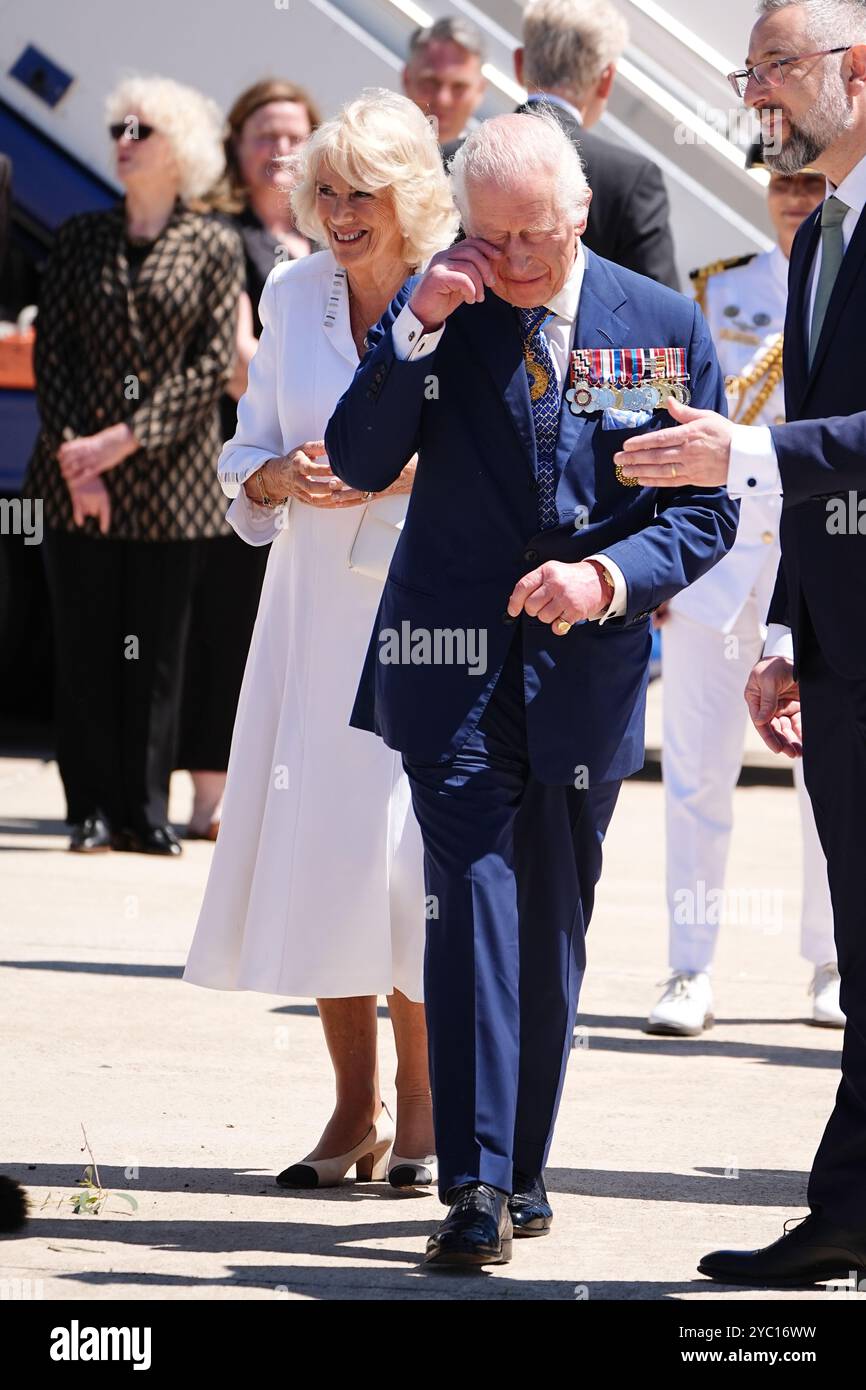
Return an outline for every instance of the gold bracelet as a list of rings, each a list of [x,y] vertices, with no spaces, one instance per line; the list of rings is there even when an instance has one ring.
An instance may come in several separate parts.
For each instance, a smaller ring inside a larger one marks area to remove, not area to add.
[[[263,481],[263,468],[256,472],[256,477],[261,498],[261,505],[269,509],[276,509],[284,505],[286,499],[278,501],[269,498],[268,494],[266,493]]]

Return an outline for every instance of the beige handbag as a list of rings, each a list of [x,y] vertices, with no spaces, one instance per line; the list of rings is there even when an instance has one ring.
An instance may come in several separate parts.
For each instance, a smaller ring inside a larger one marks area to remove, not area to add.
[[[379,499],[365,507],[351,546],[348,560],[349,568],[381,583],[386,579],[392,557],[404,523],[408,494],[403,493]]]

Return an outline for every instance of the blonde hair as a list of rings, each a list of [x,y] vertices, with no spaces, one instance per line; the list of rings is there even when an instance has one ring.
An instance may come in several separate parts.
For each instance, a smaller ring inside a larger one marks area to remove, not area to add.
[[[197,90],[164,77],[136,75],[123,79],[107,98],[105,110],[109,123],[121,122],[134,113],[164,134],[170,141],[180,174],[180,196],[186,202],[199,198],[215,184],[225,170],[224,137],[224,118],[217,103]]]
[[[432,126],[418,107],[407,98],[385,89],[365,89],[359,98],[347,104],[337,117],[319,127],[294,159],[299,176],[291,197],[297,228],[315,241],[326,243],[328,238],[316,212],[316,189],[320,165],[324,162],[356,190],[372,193],[388,190],[392,197],[395,215],[403,236],[403,256],[407,265],[414,268],[453,242],[460,224]]]

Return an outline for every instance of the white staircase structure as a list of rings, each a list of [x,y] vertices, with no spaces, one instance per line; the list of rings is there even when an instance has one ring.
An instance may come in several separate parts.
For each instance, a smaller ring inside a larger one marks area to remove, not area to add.
[[[111,156],[103,114],[105,92],[126,72],[159,72],[205,89],[226,108],[244,87],[265,75],[282,75],[304,83],[328,114],[366,85],[400,89],[400,74],[409,35],[415,26],[448,13],[461,13],[475,21],[487,37],[489,86],[480,117],[513,109],[524,94],[513,78],[513,51],[519,42],[521,3],[513,0],[419,0],[180,0],[148,0],[147,5],[124,5],[115,0],[0,0],[0,99],[88,167],[112,183]],[[670,196],[679,270],[685,286],[688,269],[706,261],[770,246],[763,176],[744,170],[745,126],[724,72],[743,63],[754,14],[751,0],[731,0],[723,7],[699,0],[621,0],[632,34],[600,132],[649,155],[663,167]],[[8,71],[30,44],[74,79],[54,107]]]

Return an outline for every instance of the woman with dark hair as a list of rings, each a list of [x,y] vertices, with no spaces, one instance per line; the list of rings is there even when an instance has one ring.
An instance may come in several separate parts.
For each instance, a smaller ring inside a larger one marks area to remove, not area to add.
[[[258,82],[238,96],[229,113],[225,144],[226,174],[207,200],[210,207],[227,214],[242,239],[245,262],[245,290],[240,300],[234,372],[220,403],[222,439],[231,440],[237,425],[237,401],[246,389],[248,367],[262,329],[257,309],[266,278],[276,264],[309,255],[314,245],[296,229],[290,199],[292,179],[285,169],[286,157],[297,153],[320,122],[319,111],[301,86],[275,77]],[[216,839],[234,718],[267,559],[267,550],[248,546],[231,533],[201,549],[194,596],[178,766],[190,769],[195,794],[187,838]]]
[[[308,255],[316,246],[296,228],[291,201],[293,179],[286,157],[298,154],[311,134],[321,125],[321,116],[312,99],[299,84],[276,78],[261,81],[240,94],[228,114],[228,132],[225,143],[226,172],[214,205],[228,214],[242,237],[246,259],[248,304],[242,308],[237,369],[231,381],[223,419],[226,440],[233,435],[237,420],[234,405],[246,388],[246,369],[262,331],[257,307],[267,276],[276,264]]]

